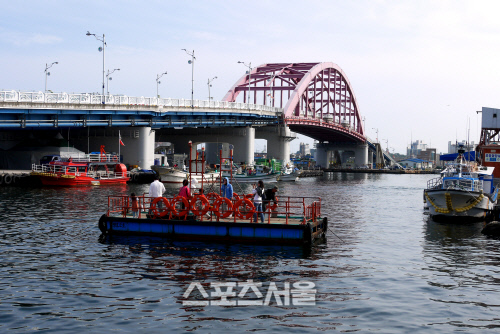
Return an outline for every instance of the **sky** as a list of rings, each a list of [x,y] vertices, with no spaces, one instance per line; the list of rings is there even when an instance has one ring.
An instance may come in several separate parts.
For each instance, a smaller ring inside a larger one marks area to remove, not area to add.
[[[106,70],[121,69],[113,74],[109,86],[109,93],[149,97],[156,96],[156,76],[167,71],[159,86],[159,94],[163,97],[191,99],[191,67],[188,63],[190,56],[180,49],[194,50],[196,58],[194,70],[194,99],[208,99],[208,79],[218,76],[212,83],[210,95],[219,101],[247,69],[238,60],[255,65],[278,62],[332,62],[341,67],[351,83],[365,127],[365,134],[393,152],[404,153],[411,140],[420,140],[446,154],[448,141],[464,140],[479,142],[481,115],[476,112],[483,107],[499,108],[500,55],[500,1],[430,1],[426,0],[390,1],[282,0],[272,1],[195,1],[131,1],[76,1],[68,0],[12,1],[0,0],[0,90],[43,91],[45,83],[45,66],[55,61],[60,62],[51,68],[47,84],[50,91],[70,93],[102,92],[102,53],[97,50],[103,44],[91,36],[86,36],[87,31],[106,38]],[[292,144],[292,151],[298,150],[299,142],[314,143],[311,139],[299,134]],[[257,141],[256,150],[262,149],[265,142]]]

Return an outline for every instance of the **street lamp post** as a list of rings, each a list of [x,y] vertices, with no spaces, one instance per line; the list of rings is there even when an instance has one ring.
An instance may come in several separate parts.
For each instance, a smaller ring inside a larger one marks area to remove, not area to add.
[[[88,36],[94,36],[95,38],[103,43],[103,46],[98,48],[98,50],[103,52],[103,73],[102,90],[102,94],[104,97],[105,83],[105,48],[107,45],[105,41],[105,36],[103,33],[102,38],[99,37],[95,34],[91,34],[88,30],[86,34]]]
[[[192,83],[191,100],[191,107],[194,108],[194,62],[196,59],[194,55],[194,49],[191,54],[185,49],[181,49],[183,50],[189,55],[193,58],[187,63],[192,65]]]
[[[157,74],[156,83],[157,81],[157,98],[159,98],[159,87],[158,87],[160,83],[161,83],[159,79],[164,75],[167,74],[167,71],[163,72],[165,73]]]
[[[213,77],[212,79],[208,79],[207,86],[208,84],[208,95],[209,105],[211,100],[210,91],[210,87],[212,86],[211,83],[213,80],[217,79],[217,76]]]
[[[379,142],[378,137],[378,132],[379,132],[378,128],[372,128],[372,129],[376,130],[377,135],[376,139],[377,143]]]
[[[48,72],[48,68],[49,70],[54,64],[58,64],[58,62],[54,62],[49,65],[47,64],[49,63],[46,63],[46,67],[44,71],[45,73],[45,92],[47,92],[47,77],[50,76],[50,72]]]
[[[248,93],[247,104],[250,104],[250,92],[251,88],[250,84],[251,80],[251,72],[252,68],[251,65],[251,61],[248,65],[241,61],[238,61],[238,63],[240,63],[247,67],[248,67],[249,71],[248,70],[249,78],[249,84]]]
[[[108,69],[106,76],[106,83],[107,91],[107,95],[109,95],[109,80],[112,80],[112,77],[109,76],[116,71],[118,71],[121,69],[117,68],[119,69],[114,69],[110,72]]]

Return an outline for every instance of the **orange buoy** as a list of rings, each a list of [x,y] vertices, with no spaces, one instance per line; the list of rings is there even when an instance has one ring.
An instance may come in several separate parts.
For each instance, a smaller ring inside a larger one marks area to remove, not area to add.
[[[170,208],[173,215],[178,217],[182,217],[186,216],[190,208],[189,201],[184,197],[180,196],[176,196],[171,202],[170,204]],[[178,211],[176,207],[178,203],[182,203],[184,206],[184,208],[179,210]]]
[[[169,212],[170,208],[170,204],[167,198],[163,197],[156,197],[151,203],[151,210],[152,214],[156,217],[162,218],[166,216]],[[160,211],[157,205],[159,202],[163,202],[164,206],[165,206],[165,210]]]
[[[208,211],[210,207],[210,204],[207,198],[203,196],[197,195],[191,200],[190,207],[191,205],[191,210],[195,216],[201,216],[205,215]],[[201,207],[199,210],[197,205],[196,204],[197,201],[201,201]]]
[[[219,218],[227,218],[232,212],[232,203],[228,198],[220,197],[214,202],[214,214]],[[221,207],[224,202],[227,206],[227,210],[223,212],[221,209]]]
[[[241,198],[235,203],[234,207],[236,216],[241,219],[250,219],[255,212],[255,207],[253,203],[247,198]],[[242,203],[245,210],[245,214],[239,209],[242,205]]]

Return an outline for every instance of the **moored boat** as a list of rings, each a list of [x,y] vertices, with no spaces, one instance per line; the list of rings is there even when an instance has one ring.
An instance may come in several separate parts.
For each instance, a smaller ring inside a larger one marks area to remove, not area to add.
[[[50,186],[85,186],[96,185],[125,184],[130,178],[125,165],[119,162],[118,156],[111,154],[106,154],[101,146],[101,152],[92,154],[81,155],[73,157],[54,159],[48,163],[44,163],[39,165],[33,164],[31,175],[37,177],[43,185]]]
[[[230,170],[230,166],[221,165],[222,178],[228,177],[231,183],[237,182],[238,183],[255,183],[259,180],[266,182],[276,182],[276,178],[280,173],[276,172],[271,168],[262,165],[248,166],[240,173],[232,173]]]
[[[429,214],[435,221],[476,221],[487,220],[491,218],[494,208],[497,202],[499,189],[494,185],[493,176],[494,167],[487,167],[477,166],[473,162],[467,161],[463,155],[464,150],[460,148],[456,161],[447,166],[439,178],[435,178],[428,181],[426,189],[424,191],[424,202],[429,210]]]
[[[188,178],[189,172],[185,170],[173,167],[163,166],[158,166],[152,165],[151,169],[158,173],[161,179],[161,182],[166,183],[176,183],[181,184],[184,180]],[[192,175],[192,179],[196,179],[197,182],[201,182],[201,179],[204,178],[204,182],[212,183],[216,181],[216,180],[220,173],[204,173],[204,175]]]
[[[287,164],[282,170],[280,174],[277,176],[276,180],[285,182],[286,181],[291,181],[293,182],[298,180],[300,173],[300,171],[292,165]]]

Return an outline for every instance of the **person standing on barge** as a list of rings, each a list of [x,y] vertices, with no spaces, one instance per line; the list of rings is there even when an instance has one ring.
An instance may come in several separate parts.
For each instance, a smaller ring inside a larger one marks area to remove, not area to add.
[[[277,204],[276,193],[278,191],[278,187],[277,186],[273,186],[275,187],[265,190],[265,198],[262,205],[263,206],[263,210],[265,213],[266,209],[266,206],[272,201],[274,206],[274,204]]]
[[[220,192],[221,197],[226,198],[228,198],[231,202],[233,198],[233,188],[229,181],[229,177],[225,177],[223,181],[223,183],[221,187]],[[226,203],[222,203],[222,208],[224,212],[228,210]],[[229,217],[230,218],[232,217],[232,213]]]
[[[165,188],[162,182],[159,181],[160,177],[159,175],[156,175],[155,181],[153,181],[150,185],[149,192],[149,196],[153,198],[162,197],[163,193],[165,192]]]
[[[255,208],[254,218],[254,222],[257,222],[257,213],[259,213],[261,220],[262,223],[264,223],[264,216],[262,208],[262,203],[264,195],[265,197],[264,190],[264,184],[262,180],[259,180],[257,185],[253,183],[253,189],[252,193],[254,196],[253,201]]]

